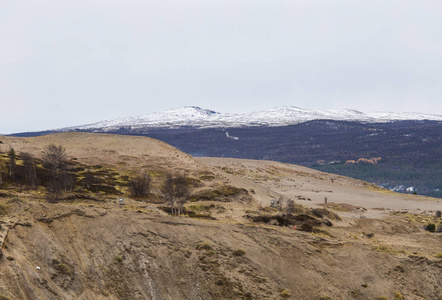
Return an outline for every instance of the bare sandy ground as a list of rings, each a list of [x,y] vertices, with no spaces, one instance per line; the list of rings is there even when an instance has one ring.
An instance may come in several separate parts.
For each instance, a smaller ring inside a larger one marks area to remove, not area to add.
[[[434,211],[442,209],[442,204],[440,199],[421,196],[401,194],[386,190],[365,182],[337,175],[324,173],[300,166],[269,161],[264,161],[224,158],[196,158],[196,160],[218,169],[226,179],[233,184],[249,190],[253,189],[255,193],[254,198],[264,205],[270,205],[271,201],[277,200],[282,196],[286,199],[292,199],[296,202],[311,207],[324,203],[326,196],[328,203],[344,203],[356,206],[360,206],[366,209],[356,213],[343,215],[351,216],[379,217],[392,210],[406,210],[410,212]]]

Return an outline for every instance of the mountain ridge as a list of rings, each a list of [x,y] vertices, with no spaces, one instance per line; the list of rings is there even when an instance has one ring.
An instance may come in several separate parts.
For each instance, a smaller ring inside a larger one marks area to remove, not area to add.
[[[442,121],[442,115],[418,113],[376,112],[365,113],[355,110],[350,109],[332,110],[313,110],[305,109],[294,106],[285,106],[266,110],[247,113],[221,113],[209,109],[205,109],[195,106],[187,106],[176,109],[172,109],[134,117],[119,118],[111,120],[106,120],[94,123],[76,126],[72,126],[54,130],[59,131],[92,130],[98,129],[99,130],[111,131],[123,127],[131,127],[132,129],[147,128],[177,128],[184,127],[207,128],[227,128],[248,127],[265,126],[274,127],[292,125],[314,120],[353,121],[367,123],[382,123],[394,121],[415,120],[419,120]]]

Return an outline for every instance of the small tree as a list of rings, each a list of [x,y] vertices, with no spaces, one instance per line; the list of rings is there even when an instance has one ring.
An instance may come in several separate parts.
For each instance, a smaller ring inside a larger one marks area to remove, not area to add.
[[[47,198],[48,202],[54,203],[58,201],[62,196],[63,188],[67,190],[66,182],[69,177],[66,172],[62,172],[63,167],[66,165],[67,159],[66,149],[60,145],[50,144],[44,148],[43,159],[44,164],[51,170],[51,179],[47,186]]]
[[[84,175],[84,180],[83,178],[84,186],[88,189],[90,189],[93,185],[95,182],[95,177],[93,173],[89,170],[88,169]]]
[[[9,157],[9,177],[12,179],[10,180],[14,180],[15,175],[16,161],[16,156],[14,148],[11,148],[8,155]]]
[[[283,196],[280,196],[278,200],[277,201],[276,205],[279,211],[280,216],[281,215],[284,215],[285,201],[285,200]]]
[[[165,198],[165,202],[169,204],[172,214],[180,215],[184,205],[187,201],[190,194],[190,189],[189,182],[187,177],[183,175],[171,176],[173,175],[168,175],[166,180],[161,188],[161,190]]]
[[[278,201],[280,206],[279,209],[279,214],[282,218],[283,216],[284,224],[285,226],[288,222],[289,216],[293,213],[295,212],[295,204],[294,200],[290,199],[286,200],[281,196],[279,200]]]
[[[138,197],[146,196],[150,193],[150,189],[151,179],[150,175],[143,171],[140,174],[130,179],[129,183],[130,189],[131,192],[133,196]]]
[[[58,180],[53,180],[49,182],[46,187],[46,198],[49,203],[57,203],[60,199],[62,195],[62,189],[63,187],[60,181]]]
[[[183,175],[180,175],[175,178],[175,196],[176,196],[178,200],[177,201],[178,215],[180,214],[182,209],[184,205],[187,201],[190,195],[190,187],[189,182],[187,177]]]
[[[51,144],[44,148],[43,160],[44,162],[51,170],[52,179],[54,179],[58,177],[61,169],[65,165],[67,161],[67,157],[66,150],[63,146],[59,145]]]
[[[286,211],[286,214],[291,214],[295,213],[296,209],[295,205],[295,201],[291,199],[287,200],[287,203],[285,211]]]
[[[32,155],[28,153],[23,153],[22,156],[24,171],[24,181],[26,185],[34,189],[37,184],[37,179],[36,166],[35,161]]]
[[[173,214],[173,209],[175,205],[176,199],[174,196],[174,180],[172,175],[168,174],[166,180],[161,187],[161,191],[164,197],[166,203],[169,204],[171,211]]]
[[[57,180],[61,186],[65,193],[66,192],[71,191],[74,189],[75,185],[75,176],[69,170],[65,170],[61,172],[60,172],[59,176]]]

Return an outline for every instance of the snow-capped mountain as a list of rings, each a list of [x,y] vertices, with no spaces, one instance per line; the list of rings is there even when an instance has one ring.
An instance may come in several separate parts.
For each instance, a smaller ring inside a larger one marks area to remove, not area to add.
[[[256,112],[237,114],[239,113],[221,113],[210,110],[191,106],[134,117],[122,118],[85,125],[65,128],[59,131],[86,130],[90,130],[111,131],[123,127],[130,127],[131,129],[144,128],[177,128],[189,126],[199,128],[226,128],[256,126],[272,126],[270,127],[291,125],[314,120],[356,121],[367,123],[374,123],[387,122],[399,120],[423,120],[442,121],[442,115],[414,113],[377,112],[365,113],[354,110],[311,110],[294,107],[282,107]]]

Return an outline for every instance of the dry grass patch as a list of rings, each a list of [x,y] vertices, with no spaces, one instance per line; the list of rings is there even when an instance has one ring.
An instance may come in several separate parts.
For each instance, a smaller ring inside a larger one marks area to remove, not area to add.
[[[374,251],[387,253],[395,255],[404,254],[406,254],[406,251],[402,250],[398,250],[391,247],[392,246],[384,245],[377,245],[372,248]]]
[[[337,211],[344,212],[353,212],[361,210],[365,210],[366,209],[360,206],[354,206],[350,204],[342,203],[322,203],[321,206]]]

